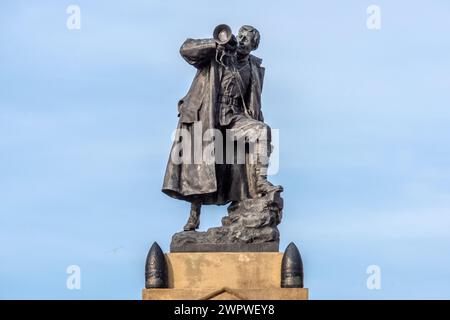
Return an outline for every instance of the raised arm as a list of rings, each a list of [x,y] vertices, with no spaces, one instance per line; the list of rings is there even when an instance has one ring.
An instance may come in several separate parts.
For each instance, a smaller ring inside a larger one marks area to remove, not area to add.
[[[216,43],[214,39],[187,39],[183,44],[180,49],[180,53],[183,58],[190,64],[197,68],[201,67],[212,60],[215,56],[216,50]]]

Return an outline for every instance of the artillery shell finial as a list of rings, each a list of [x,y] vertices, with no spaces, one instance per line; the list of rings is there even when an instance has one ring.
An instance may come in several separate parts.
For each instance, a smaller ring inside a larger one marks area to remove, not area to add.
[[[303,288],[303,279],[304,275],[303,270],[303,265],[300,253],[296,245],[291,242],[286,249],[282,259],[281,274],[281,288]]]
[[[155,242],[154,242],[147,256],[145,270],[145,286],[147,289],[152,288],[168,288],[167,277],[167,268],[165,258],[163,253],[159,245]]]

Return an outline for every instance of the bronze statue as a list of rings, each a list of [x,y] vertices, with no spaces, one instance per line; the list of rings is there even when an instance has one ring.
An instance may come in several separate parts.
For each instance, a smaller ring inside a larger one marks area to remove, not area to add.
[[[281,220],[282,199],[279,195],[283,187],[272,185],[267,179],[267,171],[271,149],[271,129],[264,121],[261,109],[261,94],[265,70],[261,65],[262,60],[250,53],[258,48],[261,33],[255,28],[247,25],[241,26],[236,38],[227,25],[220,25],[215,28],[212,39],[187,39],[180,48],[181,56],[198,70],[189,91],[178,103],[179,118],[178,129],[166,169],[162,191],[173,198],[185,200],[191,203],[190,216],[184,228],[184,236],[190,235],[189,242],[240,242],[251,243],[269,241],[279,241],[276,226]],[[200,211],[203,204],[223,205],[232,202],[229,211],[230,216],[223,219],[223,227],[220,231],[214,230],[214,235],[208,234],[208,239],[195,240],[191,237],[199,237],[201,233],[192,233],[200,225]],[[246,239],[239,238],[230,228],[242,217],[241,211],[245,201],[245,214],[249,211],[262,210],[266,207],[276,206],[268,215],[269,223],[261,222],[257,229],[270,226],[270,236],[266,237],[253,230]],[[211,147],[212,142],[214,146],[213,157],[215,161],[173,161],[173,156],[187,156],[192,160],[192,151],[200,145],[200,151]],[[237,140],[245,142],[244,161],[238,162],[235,147]],[[225,154],[230,160],[230,152],[233,162],[219,160],[218,154]],[[252,151],[256,155],[253,162],[249,161]],[[266,201],[259,208],[257,203],[258,199]],[[185,144],[191,138],[196,141],[192,144]],[[207,135],[212,129],[216,133],[212,136]],[[223,138],[217,139],[217,132],[221,134]],[[234,241],[228,238],[232,232]],[[228,143],[230,135],[234,142]],[[228,240],[223,240],[225,232]],[[198,137],[196,131],[201,131]]]

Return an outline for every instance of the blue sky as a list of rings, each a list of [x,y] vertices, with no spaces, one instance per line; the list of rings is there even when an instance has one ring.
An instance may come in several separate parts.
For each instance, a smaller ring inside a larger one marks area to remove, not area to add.
[[[299,246],[305,264],[305,283],[312,299],[450,298],[450,37],[450,4],[445,0],[421,1],[252,1],[182,1],[54,1],[1,1],[0,12],[0,298],[63,299],[139,299],[142,287],[145,255],[154,240],[167,252],[172,234],[180,230],[188,215],[188,204],[171,199],[160,192],[172,132],[176,125],[176,102],[187,90],[196,71],[181,59],[177,50],[186,37],[210,37],[215,24],[228,23],[235,31],[243,24],[255,25],[262,34],[260,48],[254,53],[262,58],[266,73],[262,104],[267,123],[280,130],[280,171],[270,180],[285,187],[284,220],[280,226],[283,250],[291,240]],[[227,208],[212,206],[203,209],[202,229],[218,225]],[[81,30],[66,29],[66,7],[74,3],[81,7]],[[382,16],[380,31],[366,29],[367,7],[372,4],[380,5]],[[66,289],[66,268],[70,265],[81,266],[81,290]],[[377,264],[381,269],[381,290],[366,289],[366,267]]]

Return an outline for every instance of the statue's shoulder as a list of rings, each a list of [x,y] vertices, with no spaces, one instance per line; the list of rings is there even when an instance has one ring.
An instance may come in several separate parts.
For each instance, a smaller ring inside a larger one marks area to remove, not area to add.
[[[261,63],[262,65],[262,59],[253,55],[250,54],[249,59],[250,57],[250,62],[254,65],[258,67],[262,68]]]

